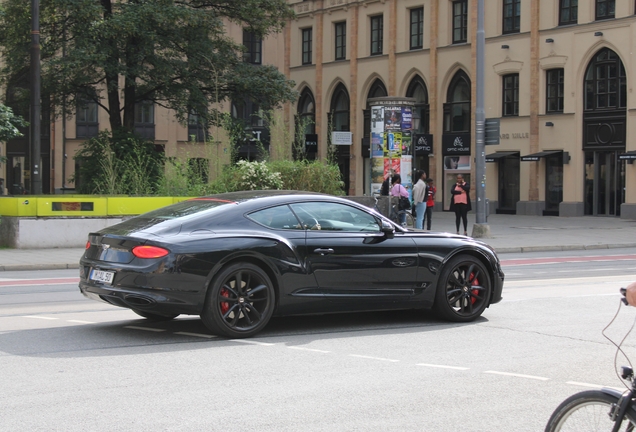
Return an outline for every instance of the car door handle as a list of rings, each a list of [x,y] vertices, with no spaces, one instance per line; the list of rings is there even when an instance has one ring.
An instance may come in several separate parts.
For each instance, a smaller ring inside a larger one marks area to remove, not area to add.
[[[321,255],[332,254],[335,252],[334,249],[330,248],[318,248],[314,250],[314,253],[317,253]]]

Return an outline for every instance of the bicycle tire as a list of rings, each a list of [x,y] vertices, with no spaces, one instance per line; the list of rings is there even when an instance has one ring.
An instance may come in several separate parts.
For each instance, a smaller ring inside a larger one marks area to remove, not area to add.
[[[599,390],[589,390],[572,395],[562,402],[556,409],[551,416],[545,428],[545,432],[566,432],[570,431],[587,432],[607,431],[612,430],[615,423],[610,419],[609,414],[613,404],[617,402],[618,398],[614,396],[603,392]],[[633,431],[636,424],[636,410],[632,405],[627,411],[621,425],[620,431],[624,431],[628,432]]]

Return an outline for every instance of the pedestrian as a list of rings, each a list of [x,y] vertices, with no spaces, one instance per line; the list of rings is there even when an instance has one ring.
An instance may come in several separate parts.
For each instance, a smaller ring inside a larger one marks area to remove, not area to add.
[[[435,205],[435,201],[436,187],[434,186],[434,182],[432,178],[428,178],[426,181],[428,186],[427,190],[426,211],[426,218],[427,230],[431,230],[432,216],[433,210]]]
[[[427,188],[426,177],[426,173],[421,170],[417,170],[415,177],[416,182],[413,188],[413,201],[415,208],[415,229],[423,229],[423,219],[425,215],[426,210]]]
[[[401,206],[400,203],[404,202],[404,198],[408,203],[409,199],[409,194],[405,187],[401,183],[401,178],[400,174],[396,174],[392,177],[392,181],[393,187],[391,188],[390,195],[393,196],[398,197],[398,206],[397,211],[404,210],[409,207],[404,208],[404,205]],[[406,215],[406,213],[399,214],[399,222],[402,226],[406,226]]]
[[[394,172],[391,168],[387,173],[385,178],[381,186],[380,193],[380,195],[384,196],[388,196],[392,185],[391,184],[391,180],[394,175],[396,174]]]
[[[463,223],[464,233],[467,237],[467,214],[471,209],[471,203],[469,194],[470,188],[469,184],[465,182],[462,174],[458,174],[456,178],[456,183],[451,190],[451,201],[450,210],[455,212],[456,218],[456,230],[458,235],[460,231],[460,219]]]

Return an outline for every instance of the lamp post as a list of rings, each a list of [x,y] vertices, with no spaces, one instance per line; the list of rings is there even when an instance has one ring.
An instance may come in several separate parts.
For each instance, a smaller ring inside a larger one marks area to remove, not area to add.
[[[485,127],[484,88],[485,84],[484,75],[485,40],[484,19],[484,0],[478,0],[477,17],[476,48],[476,122],[475,131],[476,141],[475,148],[476,152],[475,165],[475,171],[476,177],[475,181],[476,201],[476,223],[473,229],[473,237],[490,237],[490,231],[486,221],[486,211],[485,188],[486,184],[485,167]]]
[[[420,129],[421,117],[419,109],[414,105],[412,113],[412,131],[411,142],[412,162],[413,160],[412,169],[412,183],[414,184],[416,183],[415,174],[417,172],[416,165],[416,152],[415,150],[416,146],[416,142],[415,135]]]
[[[31,116],[30,142],[31,140],[30,175],[31,185],[30,189],[32,194],[42,194],[42,185],[40,165],[41,153],[41,104],[40,99],[41,95],[40,82],[40,57],[39,14],[39,0],[31,0],[32,23],[31,36],[31,62],[30,66],[31,74]]]

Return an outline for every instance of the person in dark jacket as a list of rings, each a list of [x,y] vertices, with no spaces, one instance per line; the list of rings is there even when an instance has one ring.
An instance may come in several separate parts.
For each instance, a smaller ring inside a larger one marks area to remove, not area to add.
[[[380,195],[384,196],[388,196],[391,188],[392,186],[392,178],[395,174],[393,170],[389,170],[386,177],[381,186],[380,193]]]
[[[456,218],[456,226],[457,234],[459,234],[460,224],[460,219],[463,223],[464,231],[464,235],[467,235],[467,213],[472,209],[470,197],[470,188],[469,183],[465,182],[462,174],[458,174],[456,183],[451,190],[451,201],[450,210],[455,212]]]

